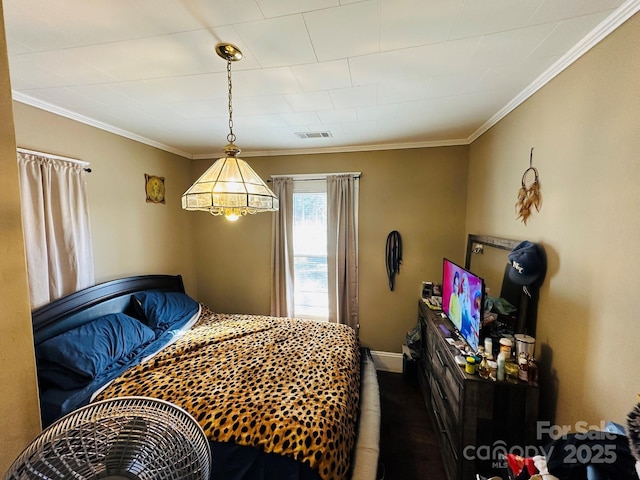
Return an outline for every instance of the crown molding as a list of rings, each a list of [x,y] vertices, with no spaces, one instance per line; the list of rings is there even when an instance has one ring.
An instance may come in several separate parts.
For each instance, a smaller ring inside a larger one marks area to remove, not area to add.
[[[13,100],[66,118],[127,138],[189,159],[193,159],[192,155],[172,147],[125,130],[111,125],[71,111],[29,96],[16,91],[12,89],[12,96]]]
[[[447,146],[469,145],[468,139],[451,139],[449,140],[417,142],[409,143],[387,144],[361,145],[356,146],[328,147],[308,149],[282,150],[265,150],[247,151],[243,150],[240,156],[245,157],[281,156],[298,155],[342,153],[376,151],[408,149],[427,148]],[[191,156],[194,160],[207,159],[215,159],[220,158],[220,153],[212,154],[199,154]]]
[[[164,144],[111,125],[71,111],[13,90],[12,94],[13,100],[90,126],[166,151],[191,160],[210,159],[220,158],[221,153],[191,154]],[[247,157],[301,155],[358,152],[436,147],[447,146],[465,145],[469,143],[468,139],[449,139],[451,140],[432,141],[408,143],[366,145],[329,148],[300,149],[290,150],[273,150],[243,151],[242,156]]]

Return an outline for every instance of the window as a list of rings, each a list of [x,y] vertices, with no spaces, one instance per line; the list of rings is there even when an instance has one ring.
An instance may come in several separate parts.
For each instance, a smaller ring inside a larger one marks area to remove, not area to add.
[[[294,184],[293,203],[293,247],[294,269],[294,302],[295,316],[323,320],[327,320],[329,315],[328,277],[327,254],[327,205],[326,180],[295,180]]]
[[[348,325],[357,331],[359,327],[358,284],[358,208],[359,172],[352,173],[279,176],[274,176],[274,190],[280,201],[280,209],[274,214],[272,226],[273,237],[272,250],[271,315],[320,319]]]

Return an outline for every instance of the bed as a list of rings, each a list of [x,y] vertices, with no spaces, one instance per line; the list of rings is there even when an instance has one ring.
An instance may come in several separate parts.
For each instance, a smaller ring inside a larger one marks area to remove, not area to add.
[[[377,470],[380,411],[377,379],[370,353],[359,346],[356,333],[347,326],[298,319],[251,315],[217,313],[185,294],[182,278],[178,275],[148,275],[119,279],[93,286],[57,300],[32,312],[43,427],[88,402],[121,396],[138,395],[155,397],[175,403],[191,413],[203,428],[212,445],[212,479],[289,479],[294,480],[375,479]]]

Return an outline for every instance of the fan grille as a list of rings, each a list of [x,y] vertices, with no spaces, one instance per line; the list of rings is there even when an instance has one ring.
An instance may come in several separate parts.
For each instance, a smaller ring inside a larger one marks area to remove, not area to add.
[[[94,403],[81,408],[65,416],[43,431],[16,460],[7,473],[6,480],[31,479],[104,479],[115,480],[119,479],[148,480],[179,479],[208,480],[211,454],[209,444],[203,431],[194,418],[184,410],[166,401],[143,397],[122,397]]]

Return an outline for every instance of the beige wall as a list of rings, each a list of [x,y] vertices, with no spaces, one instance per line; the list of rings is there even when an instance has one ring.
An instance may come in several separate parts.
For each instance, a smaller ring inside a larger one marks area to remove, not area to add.
[[[636,341],[640,338],[640,297],[636,292],[639,283],[640,257],[637,250],[640,234],[640,14],[635,16],[471,145],[467,216],[467,231],[540,242],[548,254],[548,274],[541,290],[537,334],[537,353],[543,365],[543,408],[550,413],[557,400],[557,421],[570,426],[580,420],[597,423],[603,420],[623,421],[637,400],[640,384],[636,368],[640,361],[640,349]],[[514,206],[522,175],[529,163],[529,149],[534,146],[534,165],[539,169],[543,198],[542,210],[532,216],[526,227],[515,219]]]
[[[375,350],[400,353],[405,334],[417,323],[417,305],[422,281],[441,279],[442,256],[447,256],[460,262],[464,260],[464,236],[468,147],[447,147],[392,151],[258,158],[245,158],[263,179],[276,174],[285,174],[360,171],[359,250],[360,310],[361,342]],[[233,224],[221,218],[198,212],[196,219],[199,298],[217,311],[268,314],[270,309],[270,270],[271,214],[261,214],[243,218]],[[386,237],[393,230],[399,230],[403,243],[403,260],[394,291],[389,290],[385,260]],[[193,178],[202,173],[212,161],[194,161]]]
[[[17,146],[25,148],[88,161],[93,172],[86,176],[93,245],[96,283],[131,275],[155,273],[182,274],[188,290],[195,291],[195,270],[190,227],[192,218],[181,207],[181,195],[192,183],[187,159],[14,101],[14,111]],[[146,203],[144,173],[165,177],[166,204]]]
[[[4,473],[10,464],[23,448],[40,430],[39,412],[33,346],[20,209],[17,165],[15,151],[16,146],[12,114],[11,93],[7,60],[2,6],[0,2],[0,172],[0,204],[1,208],[0,221],[0,315],[0,433],[0,473]]]

